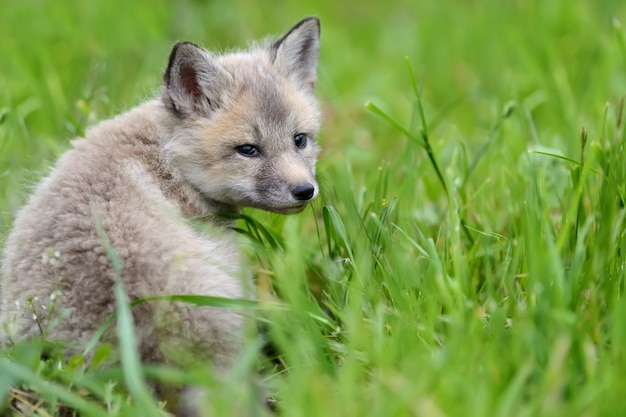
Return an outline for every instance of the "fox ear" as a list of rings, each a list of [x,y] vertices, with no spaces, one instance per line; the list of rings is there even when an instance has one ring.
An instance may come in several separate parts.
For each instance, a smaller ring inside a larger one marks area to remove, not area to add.
[[[310,17],[302,20],[298,23],[280,39],[270,46],[270,51],[274,65],[288,77],[303,88],[312,89],[317,81],[316,70],[319,55],[320,41],[320,23],[318,18],[314,17]]]
[[[194,112],[207,116],[222,105],[232,81],[232,77],[213,55],[207,51],[189,42],[179,42],[173,47],[164,76],[165,91],[164,102],[179,115],[188,115]]]

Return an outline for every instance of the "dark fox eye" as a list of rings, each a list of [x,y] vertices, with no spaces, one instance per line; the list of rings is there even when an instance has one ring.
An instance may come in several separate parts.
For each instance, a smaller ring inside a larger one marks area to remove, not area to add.
[[[305,147],[307,143],[307,139],[306,134],[302,133],[299,133],[294,136],[294,142],[297,147],[301,149]]]
[[[236,151],[240,154],[247,157],[252,157],[260,155],[259,151],[255,146],[247,144],[246,144],[235,147]]]

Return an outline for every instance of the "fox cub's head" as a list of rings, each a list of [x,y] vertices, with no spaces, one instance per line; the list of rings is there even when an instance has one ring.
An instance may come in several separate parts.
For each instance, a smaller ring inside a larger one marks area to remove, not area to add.
[[[319,49],[320,26],[318,18],[309,18],[301,21],[280,39],[268,45],[241,52],[217,56],[191,43],[178,43],[173,48],[164,77],[163,102],[177,120],[169,142],[165,146],[165,152],[172,165],[210,201],[239,207],[250,206],[281,213],[299,212],[319,194],[315,174],[315,163],[319,152],[316,137],[319,127],[320,115],[314,90]]]

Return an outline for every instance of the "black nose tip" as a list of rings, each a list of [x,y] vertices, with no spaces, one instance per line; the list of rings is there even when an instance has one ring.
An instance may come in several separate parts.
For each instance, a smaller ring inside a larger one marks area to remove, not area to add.
[[[307,183],[303,183],[305,184],[300,184],[294,187],[291,191],[295,199],[299,200],[304,201],[308,200],[312,198],[315,192],[315,188],[313,184]]]

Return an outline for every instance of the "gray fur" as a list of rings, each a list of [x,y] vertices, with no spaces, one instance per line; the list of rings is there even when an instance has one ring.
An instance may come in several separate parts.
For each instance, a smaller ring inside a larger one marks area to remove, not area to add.
[[[95,215],[100,218],[105,232],[121,261],[123,284],[131,300],[149,296],[176,294],[200,294],[235,298],[251,296],[248,274],[242,269],[238,248],[227,221],[220,220],[219,213],[251,206],[281,213],[299,212],[319,194],[314,172],[318,149],[315,139],[320,119],[317,102],[308,84],[314,79],[319,41],[319,21],[309,18],[295,26],[279,43],[218,57],[190,43],[177,44],[172,51],[160,97],[90,129],[84,139],[75,140],[17,216],[4,248],[0,285],[0,341],[25,339],[40,335],[40,325],[51,339],[63,340],[80,350],[115,308],[113,270],[96,230]],[[184,304],[145,303],[133,309],[143,360],[186,364],[189,360],[210,359],[218,369],[228,369],[242,347],[243,317],[228,309],[190,308]],[[309,201],[298,201],[290,192],[302,183],[315,186],[315,193]],[[239,153],[236,147],[247,144],[257,146],[260,156],[248,157]],[[294,134],[305,133],[309,143],[302,150],[294,145]],[[208,232],[198,233],[188,219],[204,219]],[[53,327],[50,306],[54,305],[55,314],[69,313]]]

